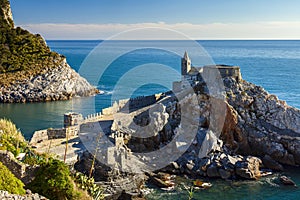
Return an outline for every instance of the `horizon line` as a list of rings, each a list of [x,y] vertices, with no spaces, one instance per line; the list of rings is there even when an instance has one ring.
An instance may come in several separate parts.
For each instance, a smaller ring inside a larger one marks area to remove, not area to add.
[[[300,38],[219,38],[213,39],[207,38],[209,39],[202,38],[204,39],[190,39],[196,41],[300,41]],[[120,40],[110,39],[82,39],[78,38],[72,39],[47,39],[45,38],[46,41],[190,41],[190,40],[174,39],[155,39],[157,40],[149,39],[124,39]]]

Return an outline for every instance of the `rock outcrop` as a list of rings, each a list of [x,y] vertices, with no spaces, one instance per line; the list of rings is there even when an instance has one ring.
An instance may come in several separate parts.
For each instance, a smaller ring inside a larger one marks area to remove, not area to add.
[[[185,153],[175,162],[174,162],[162,170],[170,173],[181,174],[187,174],[193,177],[204,176],[204,177],[228,179],[234,179],[238,178],[243,179],[257,179],[261,177],[261,173],[260,169],[262,166],[262,162],[259,158],[252,156],[245,156],[239,155],[234,153],[225,146],[223,146],[223,142],[215,137],[209,141],[214,144],[212,149],[209,145],[208,149],[205,144],[207,136],[211,136],[213,133],[202,128],[197,134],[196,139]],[[201,153],[201,152],[206,147],[206,151]],[[203,141],[203,136],[205,137]]]
[[[233,79],[227,77],[224,81],[226,88],[227,100],[231,107],[229,113],[236,120],[232,120],[234,126],[228,127],[228,123],[224,125],[228,128],[226,132],[223,132],[223,138],[225,142],[229,146],[233,147],[232,144],[235,144],[236,151],[245,155],[253,155],[261,157],[267,166],[276,169],[282,169],[278,163],[296,166],[300,164],[300,110],[289,106],[285,102],[280,100],[274,95],[270,94],[260,87],[245,81],[238,83]]]
[[[30,189],[29,191],[28,189],[26,192],[26,195],[21,195],[11,194],[6,191],[0,191],[0,199],[3,200],[46,200],[48,199],[36,193],[31,193]]]
[[[87,96],[92,95],[98,93],[98,90],[92,86],[83,78],[77,73],[64,61],[61,65],[55,68],[45,69],[44,73],[35,76],[30,79],[20,80],[13,84],[9,86],[4,86],[0,87],[0,102],[7,103],[18,103],[47,101],[66,100],[70,99],[75,96]]]
[[[8,25],[9,27],[13,27],[14,25],[13,18],[11,10],[9,1],[7,0],[0,0],[0,6],[1,4],[0,13],[0,24],[2,28],[2,25]]]
[[[179,173],[183,173],[213,177],[220,177],[224,179],[229,179],[237,177],[249,179],[258,179],[261,175],[261,168],[264,168],[282,171],[285,164],[295,166],[300,165],[300,112],[298,109],[288,106],[285,102],[280,100],[274,95],[270,94],[260,87],[241,79],[238,80],[232,77],[228,76],[223,78],[225,89],[224,93],[225,99],[217,98],[209,94],[206,84],[203,82],[198,83],[194,88],[195,93],[192,95],[182,95],[182,99],[166,98],[164,105],[166,108],[162,110],[162,113],[167,112],[164,123],[160,123],[158,133],[165,133],[150,139],[156,144],[150,146],[151,142],[147,138],[139,140],[129,136],[128,147],[134,152],[148,152],[160,148],[168,142],[161,137],[165,134],[170,142],[179,133],[184,133],[179,135],[176,140],[184,137],[182,141],[189,141],[192,133],[197,133],[194,140],[187,150],[183,148],[187,143],[177,146],[182,155],[176,162],[173,167],[169,172]],[[120,123],[119,131],[125,135],[134,135],[135,130],[129,129],[128,123]],[[133,115],[129,121],[133,122],[138,119],[142,114],[147,112],[147,108],[143,108],[129,114]],[[148,125],[147,120],[145,120],[140,128],[134,129],[138,131]],[[126,119],[126,115],[123,114],[121,118]],[[153,118],[154,123],[159,118]],[[160,125],[167,124],[162,128]]]
[[[39,166],[31,166],[23,163],[16,159],[12,153],[6,150],[0,150],[0,162],[2,162],[14,175],[24,183],[27,184],[33,180],[35,172],[38,170]]]
[[[38,34],[35,35],[19,27],[15,28],[14,26],[9,0],[0,0],[0,32],[1,30],[0,40],[0,103],[10,103],[46,101],[67,100],[75,96],[85,96],[97,94],[99,91],[88,83],[87,80],[82,77],[77,73],[68,65],[64,56],[50,50],[42,36]]]
[[[118,170],[107,166],[96,160],[93,171],[93,176],[96,182],[100,184],[104,191],[104,193],[107,197],[107,199],[122,199],[119,195],[123,195],[124,192],[133,196],[139,196],[141,188],[142,188],[147,177],[143,174],[123,173]],[[93,155],[86,151],[82,155],[77,162],[74,167],[77,171],[81,172],[87,175],[89,175],[93,161]]]
[[[137,114],[133,112],[129,114],[120,112],[115,114],[114,117],[114,121],[112,127],[112,131],[120,131],[131,135],[137,137],[141,138],[145,138],[155,136],[162,130],[167,123],[168,121],[168,113],[164,110],[166,110],[166,107],[162,104],[157,104],[153,107],[145,112],[144,112]]]

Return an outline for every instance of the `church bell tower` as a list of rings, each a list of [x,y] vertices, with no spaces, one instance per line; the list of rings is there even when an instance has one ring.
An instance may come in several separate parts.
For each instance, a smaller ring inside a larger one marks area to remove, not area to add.
[[[185,50],[184,56],[181,60],[181,74],[184,75],[188,75],[188,74],[191,69],[191,61],[189,57],[187,52]]]

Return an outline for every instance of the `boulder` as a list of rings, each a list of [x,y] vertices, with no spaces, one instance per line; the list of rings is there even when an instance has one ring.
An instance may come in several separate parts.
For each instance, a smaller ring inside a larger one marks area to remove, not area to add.
[[[218,168],[215,164],[211,164],[207,169],[207,176],[210,177],[220,177],[219,170],[218,172]]]
[[[282,176],[281,175],[280,180],[284,185],[287,185],[296,186],[296,183],[286,176]]]
[[[219,173],[222,179],[229,179],[231,176],[232,175],[231,172],[224,169],[219,169]]]
[[[248,179],[257,179],[261,177],[260,168],[260,164],[262,163],[260,159],[255,157],[250,156],[245,159],[247,160],[239,161],[235,164],[236,168],[235,170],[237,175],[243,178]]]

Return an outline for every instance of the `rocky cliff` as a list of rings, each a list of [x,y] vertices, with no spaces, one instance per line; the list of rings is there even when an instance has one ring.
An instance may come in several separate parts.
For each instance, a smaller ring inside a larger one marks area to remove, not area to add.
[[[207,93],[199,91],[205,91],[205,84],[201,83],[197,87],[199,94],[197,96],[199,102],[189,105],[200,112],[200,117],[199,122],[200,129],[194,142],[189,149],[178,161],[179,166],[189,173],[199,174],[211,177],[221,177],[225,179],[237,176],[245,178],[257,178],[261,176],[260,167],[277,170],[284,170],[284,165],[300,166],[300,110],[289,106],[285,102],[278,99],[275,95],[271,95],[261,87],[248,82],[244,80],[238,81],[230,76],[222,79],[225,85],[226,97],[226,101],[220,100],[212,101],[213,98]],[[216,124],[220,123],[224,124],[220,137],[220,140],[215,137],[209,137],[217,133],[210,134],[209,126],[210,122]],[[211,117],[212,113],[212,109],[217,109],[223,105],[226,109],[225,123],[217,116]]]
[[[233,118],[231,122],[231,126],[228,130],[223,132],[223,139],[230,147],[243,154],[249,154],[259,156],[263,159],[264,164],[270,167],[277,166],[277,168],[282,168],[278,163],[291,165],[295,166],[300,164],[300,110],[289,106],[283,101],[278,99],[275,95],[270,94],[260,87],[245,81],[238,83],[232,79],[228,78],[224,80],[228,97],[227,101],[230,106],[228,110],[227,116]]]
[[[98,93],[98,91],[68,65],[64,56],[50,50],[45,41],[39,34],[35,35],[19,27],[14,28],[13,20],[9,2],[8,0],[0,0],[0,31],[1,29],[0,42],[0,102],[4,103],[23,102],[49,101],[70,99],[74,96],[86,96]]]
[[[23,79],[14,81],[14,83],[7,86],[0,86],[0,102],[7,103],[18,103],[47,101],[66,100],[70,99],[74,96],[87,96],[92,95],[98,92],[95,88],[90,85],[86,80],[77,73],[65,62],[57,67],[49,69],[50,68],[45,68],[42,73],[38,74],[38,75]]]
[[[179,145],[167,155],[163,155],[162,159],[171,157],[175,154],[183,156],[166,168],[167,171],[180,174],[184,173],[203,176],[218,177],[226,179],[238,177],[250,179],[256,179],[263,175],[261,168],[277,170],[284,170],[284,165],[300,166],[300,110],[289,106],[283,101],[265,91],[262,87],[255,85],[244,80],[228,76],[222,78],[225,88],[223,93],[224,99],[211,96],[205,82],[201,81],[195,86],[191,94],[186,95],[184,91],[173,96],[166,97],[162,106],[160,101],[155,104],[165,108],[153,110],[153,106],[142,108],[127,114],[121,112],[121,117],[117,114],[111,130],[117,130],[126,135],[127,145],[133,152],[144,152],[155,151],[168,143],[181,137],[186,141],[193,141],[187,150],[180,151],[183,146]],[[145,128],[152,137],[140,138],[130,137],[141,131],[147,125],[151,128],[151,123],[156,124],[157,128],[152,128],[152,132]],[[133,119],[134,124],[128,123],[128,119]],[[216,133],[216,127],[220,127],[220,133]],[[196,133],[195,138],[191,138],[192,132]],[[188,122],[186,127],[181,123]],[[154,116],[159,116],[168,116],[163,118]],[[137,124],[142,126],[136,129]]]
[[[14,24],[11,10],[10,5],[8,0],[0,0],[1,9],[0,10],[0,19],[1,27],[6,26],[8,26],[12,28],[14,27]]]

